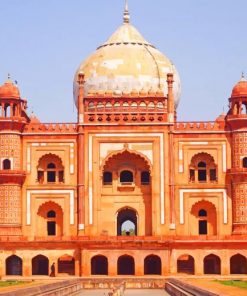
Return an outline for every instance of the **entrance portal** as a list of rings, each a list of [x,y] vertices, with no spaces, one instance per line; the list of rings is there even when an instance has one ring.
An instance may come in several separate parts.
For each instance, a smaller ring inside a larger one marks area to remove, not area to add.
[[[117,234],[118,236],[125,235],[137,235],[137,214],[135,210],[128,208],[124,208],[118,212],[117,221]]]

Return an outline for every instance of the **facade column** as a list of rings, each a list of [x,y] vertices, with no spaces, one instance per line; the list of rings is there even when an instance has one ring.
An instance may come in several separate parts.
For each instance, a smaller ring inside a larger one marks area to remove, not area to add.
[[[134,257],[135,263],[135,275],[138,276],[143,276],[144,274],[144,257],[146,256],[143,256],[142,252],[139,252],[137,251]]]
[[[199,251],[201,252],[198,252],[194,258],[194,265],[195,275],[204,275],[204,257],[206,256],[203,252]]]
[[[115,253],[113,254],[109,254],[111,255],[107,256],[108,260],[108,275],[111,276],[116,276],[117,274],[117,261],[118,257]]]
[[[162,251],[161,260],[162,268],[161,272],[162,276],[167,275],[170,273],[171,256],[170,250],[169,249],[165,249],[167,250]]]
[[[32,274],[32,260],[31,258],[23,257],[22,260],[22,266],[23,272],[23,276],[31,276]]]
[[[84,182],[85,178],[84,169],[84,126],[83,128],[84,120],[84,101],[83,103],[84,95],[84,74],[79,72],[78,77],[78,83],[79,87],[78,102],[77,101],[78,109],[78,148],[77,152],[78,160],[78,198],[78,233],[79,235],[84,233],[85,229],[85,189]]]
[[[168,120],[170,124],[168,138],[169,136],[169,180],[170,202],[170,230],[174,230],[176,226],[175,223],[175,187],[174,180],[175,176],[174,171],[174,142],[173,138],[174,122],[174,105],[173,86],[173,82],[174,82],[172,73],[168,73],[170,74],[167,74],[168,96]]]

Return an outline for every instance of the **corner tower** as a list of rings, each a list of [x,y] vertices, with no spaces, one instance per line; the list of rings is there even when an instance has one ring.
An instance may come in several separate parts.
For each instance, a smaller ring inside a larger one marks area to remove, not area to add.
[[[229,171],[231,178],[232,187],[233,213],[233,234],[247,234],[247,198],[246,200],[247,193],[247,82],[243,75],[241,79],[234,87],[232,91],[231,97],[229,99],[230,109],[227,115],[226,120],[228,124],[231,131],[232,139],[232,165]]]
[[[21,191],[22,185],[25,179],[25,173],[22,167],[22,153],[21,134],[25,125],[29,119],[25,112],[26,106],[26,101],[21,99],[18,87],[9,78],[0,88],[0,169],[0,223],[1,235],[21,235]]]

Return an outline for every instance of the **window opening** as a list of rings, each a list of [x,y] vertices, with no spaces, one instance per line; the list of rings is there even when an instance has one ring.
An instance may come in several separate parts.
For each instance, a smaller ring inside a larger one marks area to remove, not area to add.
[[[247,168],[247,157],[244,157],[243,160],[243,168]]]
[[[207,211],[203,209],[199,210],[199,214],[198,212],[199,217],[207,217]]]
[[[47,215],[48,218],[55,218],[56,216],[56,212],[52,210],[48,212]]]
[[[5,159],[3,162],[3,170],[7,170],[11,169],[11,163],[9,159]]]
[[[56,222],[54,221],[48,221],[47,224],[47,230],[48,236],[56,235]]]
[[[207,233],[207,221],[205,220],[200,220],[199,223],[199,234],[202,235],[206,235]]]
[[[110,172],[104,172],[103,175],[103,185],[112,185],[112,173]]]
[[[150,173],[148,171],[145,171],[141,172],[141,184],[144,185],[149,185],[150,183]]]
[[[120,182],[127,185],[128,184],[133,182],[133,173],[130,171],[125,170],[121,172],[120,175]]]

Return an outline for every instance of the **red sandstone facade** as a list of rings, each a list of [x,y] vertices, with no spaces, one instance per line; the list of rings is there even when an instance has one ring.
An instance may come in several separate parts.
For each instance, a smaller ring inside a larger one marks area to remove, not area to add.
[[[1,246],[0,261],[0,276],[11,275],[48,275],[54,262],[56,275],[137,275],[152,274],[165,275],[183,273],[200,275],[205,274],[247,274],[247,111],[247,83],[243,78],[232,90],[229,113],[220,115],[215,122],[177,122],[176,109],[178,98],[179,78],[173,66],[129,24],[129,17],[127,7],[124,16],[124,23],[111,38],[81,65],[75,76],[75,99],[78,110],[78,123],[41,123],[34,115],[28,116],[26,112],[26,101],[21,99],[18,88],[9,80],[0,87],[0,239]],[[132,229],[129,236],[124,232],[130,225]]]

